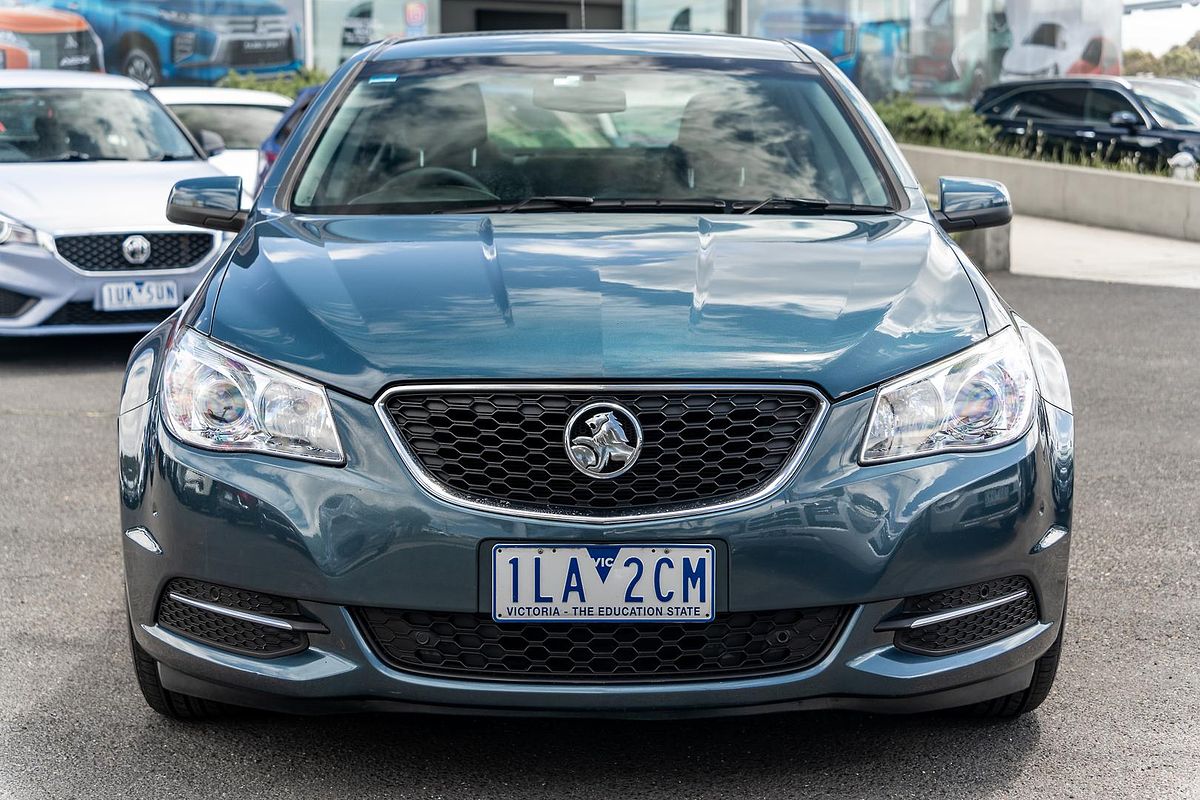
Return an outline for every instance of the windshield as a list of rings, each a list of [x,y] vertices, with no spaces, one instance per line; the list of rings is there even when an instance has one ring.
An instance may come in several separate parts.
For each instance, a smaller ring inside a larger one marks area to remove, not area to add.
[[[1160,124],[1168,128],[1200,128],[1200,86],[1182,86],[1134,82],[1134,90]]]
[[[264,106],[235,105],[170,105],[171,109],[198,139],[201,130],[207,130],[221,135],[228,149],[257,149],[272,131],[284,112],[283,108]]]
[[[814,66],[795,63],[714,59],[540,56],[536,57],[384,62],[361,76],[325,129],[297,185],[292,207],[311,213],[431,213],[539,197],[602,200],[760,200],[768,197],[809,198],[836,204],[888,205],[890,194],[879,166]]]
[[[106,89],[0,89],[0,163],[14,162],[120,160],[141,161],[195,159],[196,154],[187,138],[161,106],[145,91]]]

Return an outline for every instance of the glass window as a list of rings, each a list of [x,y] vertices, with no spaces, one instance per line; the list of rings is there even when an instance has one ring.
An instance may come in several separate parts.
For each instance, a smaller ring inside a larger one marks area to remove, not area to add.
[[[722,59],[532,56],[519,58],[382,63],[361,77],[327,127],[302,176],[294,200],[298,209],[328,213],[424,213],[545,195],[585,196],[598,199],[753,200],[775,195],[824,199],[832,202],[886,205],[891,197],[877,164],[814,67],[790,62],[736,62],[736,69]]]
[[[1200,87],[1165,82],[1135,81],[1133,85],[1135,92],[1158,122],[1166,128],[1200,128]]]
[[[1053,120],[1071,120],[1080,121],[1084,120],[1086,91],[1082,88],[1062,88],[1058,89],[1036,90],[1020,92],[1005,103],[1006,108],[1002,113],[1009,118],[1018,119]]]
[[[22,89],[0,89],[0,162],[125,160],[146,161],[194,159],[196,154],[183,132],[148,92],[117,89]]]
[[[194,136],[199,137],[201,129],[220,134],[229,149],[257,149],[271,132],[282,116],[284,109],[270,106],[228,105],[174,105],[169,106]]]
[[[1106,125],[1113,113],[1124,111],[1131,112],[1140,117],[1132,103],[1117,91],[1101,89],[1090,89],[1087,94],[1087,105],[1085,115],[1086,122],[1093,124]]]

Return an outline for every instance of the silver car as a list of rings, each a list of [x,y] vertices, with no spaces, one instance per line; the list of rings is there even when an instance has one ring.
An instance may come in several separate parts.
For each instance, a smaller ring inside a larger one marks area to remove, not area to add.
[[[222,236],[168,223],[164,210],[171,187],[180,179],[221,174],[206,159],[220,150],[220,142],[208,143],[214,153],[205,153],[143,85],[123,77],[60,71],[0,70],[0,336],[148,331],[196,290],[222,243]]]

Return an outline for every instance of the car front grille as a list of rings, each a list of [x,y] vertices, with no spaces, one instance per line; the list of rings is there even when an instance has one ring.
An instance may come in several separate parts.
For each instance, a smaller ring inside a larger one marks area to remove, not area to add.
[[[810,389],[777,386],[696,388],[667,386],[639,387],[405,387],[386,394],[379,404],[381,414],[394,430],[403,455],[426,486],[450,499],[511,513],[608,519],[685,512],[752,499],[773,489],[798,466],[804,447],[824,408],[824,401]],[[615,477],[593,478],[573,467],[564,442],[565,428],[572,413],[593,402],[615,402],[627,408],[641,423],[642,452],[629,470]]]
[[[0,318],[13,318],[19,316],[36,302],[36,298],[12,290],[0,289]]]
[[[353,609],[354,616],[373,650],[386,663],[399,670],[439,676],[546,682],[683,681],[766,675],[803,669],[818,662],[831,648],[848,615],[844,606],[793,610],[725,613],[708,623],[496,623],[486,614],[392,610],[377,608]]]
[[[91,302],[69,302],[57,310],[41,324],[45,326],[78,325],[86,325],[93,326],[134,324],[145,325],[156,325],[161,322],[175,310],[173,309],[155,309],[120,311],[104,311],[96,309]]]
[[[285,35],[289,33],[288,21],[286,16],[225,16],[212,18],[210,25],[212,29],[222,34],[270,37]]]
[[[309,646],[307,634],[301,631],[291,631],[229,616],[193,606],[170,595],[184,596],[217,606],[273,617],[299,618],[299,608],[295,600],[222,586],[191,579],[175,578],[168,582],[160,600],[157,617],[159,625],[182,635],[231,652],[258,657],[277,657],[301,651]]]
[[[217,239],[209,233],[155,233],[141,234],[150,244],[149,258],[144,264],[132,264],[124,256],[123,243],[136,233],[110,234],[64,236],[56,238],[55,245],[60,256],[79,269],[96,272],[133,271],[147,271],[190,268],[200,264],[215,248]]]
[[[1012,576],[910,598],[905,601],[901,613],[905,615],[926,616],[1010,597],[1011,601],[980,611],[933,624],[899,630],[894,641],[899,648],[926,655],[945,655],[973,648],[1005,637],[1036,623],[1038,619],[1038,605],[1032,585],[1025,577]]]

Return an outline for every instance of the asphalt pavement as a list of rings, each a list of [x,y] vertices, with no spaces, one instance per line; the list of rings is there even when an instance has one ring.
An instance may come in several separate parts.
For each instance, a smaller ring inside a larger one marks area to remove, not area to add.
[[[1004,275],[995,284],[1016,308],[1060,345],[1071,373],[1077,417],[1078,460],[1071,599],[1063,663],[1053,694],[1038,712],[1000,725],[942,714],[914,717],[819,713],[682,722],[643,722],[451,718],[403,715],[301,718],[256,713],[201,725],[169,722],[146,708],[131,676],[122,609],[115,446],[115,411],[122,364],[133,339],[0,343],[0,797],[25,798],[797,798],[1200,798],[1200,414],[1200,291]]]

